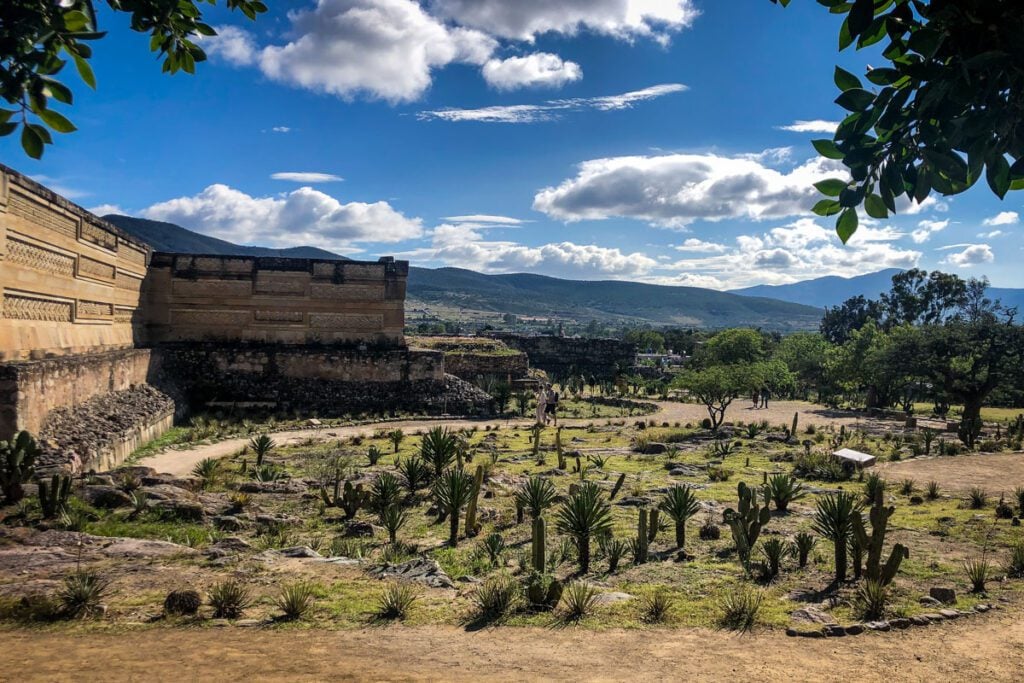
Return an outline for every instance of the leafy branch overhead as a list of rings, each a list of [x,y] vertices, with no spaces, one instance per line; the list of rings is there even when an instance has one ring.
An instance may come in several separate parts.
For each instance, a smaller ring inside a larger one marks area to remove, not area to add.
[[[45,145],[53,143],[51,132],[70,133],[77,129],[66,116],[50,107],[54,103],[73,105],[73,91],[57,78],[69,61],[73,62],[80,80],[95,90],[96,80],[89,61],[92,56],[92,43],[106,36],[106,32],[99,32],[94,0],[4,0],[0,5],[0,93],[7,106],[0,108],[0,137],[15,134],[20,128],[21,144],[26,154],[37,159],[42,156]],[[162,57],[162,70],[166,73],[194,73],[196,63],[206,60],[205,52],[194,42],[201,37],[217,35],[214,29],[203,21],[200,5],[216,6],[219,0],[104,0],[111,10],[131,14],[131,30],[151,35],[150,49]],[[224,7],[241,12],[251,20],[268,9],[261,0],[223,0]]]
[[[834,101],[849,113],[839,125],[833,140],[812,141],[821,156],[842,161],[850,170],[850,180],[825,180],[815,185],[827,197],[816,204],[813,212],[822,216],[837,215],[836,230],[845,243],[858,228],[857,206],[874,218],[885,218],[896,209],[896,201],[901,195],[920,203],[934,191],[946,196],[965,192],[983,176],[993,193],[1002,199],[1010,190],[1024,189],[1024,42],[1024,4],[1016,0],[816,0],[833,14],[845,15],[839,34],[839,49],[861,49],[888,41],[882,52],[887,66],[867,70],[865,83],[856,75],[837,67],[834,79],[842,94]],[[771,0],[787,7],[791,0]]]

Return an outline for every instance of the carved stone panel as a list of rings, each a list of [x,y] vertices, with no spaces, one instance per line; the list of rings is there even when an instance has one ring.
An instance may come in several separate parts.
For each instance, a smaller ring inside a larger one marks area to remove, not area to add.
[[[78,276],[85,277],[111,282],[115,282],[115,266],[84,256],[79,256],[78,263]]]
[[[331,299],[342,301],[382,301],[384,297],[384,285],[335,284],[315,283],[311,287],[311,294],[313,298]]]
[[[380,330],[383,326],[383,316],[375,314],[315,313],[311,313],[309,326],[320,329],[353,330],[365,331],[370,330]]]
[[[78,221],[13,190],[10,194],[8,211],[12,214],[18,216],[38,225],[45,227],[73,238],[77,237]]]
[[[78,300],[76,310],[76,318],[89,319],[111,319],[114,314],[114,308],[113,304],[103,302],[99,302],[84,300]]]
[[[47,297],[16,294],[8,292],[3,295],[3,318],[47,322],[72,322],[73,316],[73,307],[72,302],[47,298]]]
[[[205,279],[193,280],[175,279],[172,285],[172,293],[176,296],[209,298],[224,297],[249,297],[252,293],[252,282],[248,280],[221,280]]]
[[[55,251],[37,246],[11,237],[8,242],[8,252],[7,257],[10,262],[26,267],[70,278],[75,275],[75,261],[74,257]]]
[[[180,309],[176,309],[171,311],[171,320],[172,330],[175,325],[196,326],[214,328],[228,326],[245,326],[252,320],[250,311],[227,310]]]
[[[86,220],[81,221],[81,239],[112,252],[117,252],[118,243],[117,236],[108,230]]]
[[[258,323],[267,323],[302,324],[304,316],[303,311],[286,310],[257,310],[253,312],[254,316],[254,320]]]

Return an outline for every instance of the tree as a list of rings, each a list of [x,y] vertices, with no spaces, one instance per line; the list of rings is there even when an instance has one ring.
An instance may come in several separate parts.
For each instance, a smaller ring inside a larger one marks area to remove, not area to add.
[[[849,112],[831,139],[816,140],[812,143],[821,156],[841,160],[850,172],[850,179],[828,179],[815,185],[827,198],[817,203],[813,211],[822,216],[837,215],[836,231],[845,243],[857,230],[859,205],[873,218],[883,219],[897,210],[896,199],[901,195],[920,204],[933,190],[943,195],[959,195],[984,176],[992,192],[1002,199],[1009,190],[1024,189],[1024,71],[1020,67],[1020,37],[1024,32],[1024,8],[1018,0],[817,0],[834,14],[845,15],[839,33],[840,51],[854,44],[860,49],[888,41],[881,56],[887,63],[866,73],[870,91],[857,76],[836,66],[834,80],[841,93],[835,102]],[[771,0],[774,4],[788,5],[791,0]]]
[[[824,372],[825,360],[829,345],[821,334],[807,332],[797,332],[783,338],[775,351],[774,358],[784,363],[794,378],[797,393],[805,400],[809,400],[811,391],[817,391],[819,403],[824,392],[825,378]]]
[[[0,136],[12,135],[21,127],[21,144],[27,156],[41,158],[45,144],[52,144],[51,131],[67,134],[76,130],[72,122],[50,106],[53,102],[72,106],[73,94],[70,88],[55,78],[71,59],[81,80],[91,88],[95,88],[96,80],[89,61],[92,56],[91,44],[107,35],[99,30],[95,9],[96,0],[4,0],[0,7],[0,96],[15,109],[0,108]],[[194,42],[200,38],[217,35],[214,29],[203,21],[200,4],[217,5],[220,0],[105,0],[111,11],[131,13],[131,30],[151,35],[150,49],[163,57],[162,71],[166,73],[194,73],[196,63],[206,60],[205,52]],[[223,5],[232,10],[238,10],[251,20],[268,9],[261,0],[224,0]]]
[[[828,494],[819,499],[813,523],[813,530],[833,542],[834,548],[835,580],[838,585],[846,580],[847,562],[847,546],[853,532],[854,524],[854,517],[861,514],[859,502],[853,494],[841,490],[835,494]]]
[[[749,386],[750,366],[730,365],[715,365],[704,369],[687,371],[674,380],[673,385],[686,389],[701,403],[706,407],[711,421],[712,429],[716,430],[723,422],[726,410],[735,398]]]
[[[250,439],[248,446],[254,453],[256,457],[256,468],[262,467],[265,456],[269,454],[277,445],[275,441],[266,434],[261,434]]]
[[[507,411],[512,395],[512,387],[508,382],[503,380],[495,383],[490,393],[498,409],[499,415],[503,415]]]
[[[826,307],[824,315],[820,324],[820,330],[823,337],[832,344],[844,344],[850,337],[853,332],[860,329],[870,322],[881,324],[883,317],[883,308],[879,302],[868,299],[862,295],[849,298],[838,307]]]
[[[914,325],[940,323],[964,307],[968,299],[968,283],[956,275],[934,271],[930,274],[920,269],[912,269],[894,274],[890,292],[881,294],[880,300],[888,326],[904,324]]]
[[[765,358],[766,354],[764,336],[756,330],[741,328],[734,328],[722,331],[710,338],[700,349],[697,357],[700,362],[706,365],[721,364],[755,363]]]

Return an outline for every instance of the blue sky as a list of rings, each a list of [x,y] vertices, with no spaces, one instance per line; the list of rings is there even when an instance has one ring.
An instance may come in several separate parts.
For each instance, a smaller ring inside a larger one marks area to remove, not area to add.
[[[23,157],[13,139],[0,139],[1,158],[87,207],[163,219],[235,242],[273,246],[316,245],[361,259],[393,254],[426,266],[452,265],[487,272],[532,272],[578,279],[623,279],[724,289],[918,265],[989,278],[998,286],[1024,287],[1017,194],[1001,202],[982,186],[954,199],[937,198],[887,221],[868,222],[846,248],[840,244],[829,221],[812,217],[813,181],[843,173],[815,156],[809,142],[841,117],[831,76],[835,63],[860,73],[874,55],[836,52],[837,21],[810,0],[783,9],[762,0],[296,0],[278,3],[254,24],[221,9],[207,15],[222,34],[206,44],[211,57],[196,76],[163,76],[145,37],[130,32],[123,17],[101,14],[101,27],[112,32],[95,47],[96,93],[75,82],[77,134],[60,137],[39,163]]]

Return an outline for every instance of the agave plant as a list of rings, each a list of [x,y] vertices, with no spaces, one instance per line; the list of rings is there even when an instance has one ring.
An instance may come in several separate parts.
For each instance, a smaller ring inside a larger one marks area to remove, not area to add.
[[[482,546],[487,555],[492,566],[497,567],[507,547],[503,537],[500,533],[494,532],[487,536],[483,541]]]
[[[261,434],[251,438],[248,445],[256,457],[256,468],[262,467],[265,457],[278,445],[271,437],[266,434]]]
[[[443,427],[435,427],[427,432],[423,437],[421,445],[421,458],[433,466],[435,476],[440,477],[445,469],[454,461],[459,450],[459,440],[457,434]]]
[[[600,488],[594,482],[582,482],[556,513],[556,528],[574,539],[576,546],[581,574],[589,571],[590,557],[590,541],[592,536],[607,533],[611,528],[611,510],[609,504],[602,500]]]
[[[109,593],[110,581],[96,572],[79,570],[64,578],[64,584],[58,592],[58,598],[61,604],[62,612],[69,617],[89,617],[99,613],[102,600]]]
[[[875,499],[878,491],[884,492],[887,482],[878,474],[873,472],[868,474],[864,481],[864,502],[869,503]]]
[[[414,494],[429,483],[431,472],[429,467],[423,459],[417,456],[413,456],[400,461],[398,465],[398,470],[403,476],[405,485],[410,494]]]
[[[819,499],[816,513],[814,518],[813,529],[822,536],[833,542],[835,558],[835,575],[837,583],[845,581],[847,568],[847,548],[854,526],[854,515],[860,515],[860,504],[852,494],[840,490],[837,494],[829,494]]]
[[[397,541],[397,533],[406,525],[410,518],[409,512],[405,509],[396,504],[383,508],[378,513],[378,520],[383,528],[388,532],[390,543],[395,544]]]
[[[459,513],[462,507],[467,505],[473,493],[475,485],[473,477],[460,468],[450,468],[443,471],[435,481],[433,487],[433,495],[439,507],[449,518],[450,528],[449,543],[452,547],[457,546],[459,526]]]
[[[789,474],[775,474],[768,478],[763,487],[766,500],[771,499],[776,508],[779,512],[786,512],[790,503],[804,497],[803,485],[794,477]]]
[[[390,472],[383,472],[377,478],[371,487],[370,491],[372,510],[378,512],[386,510],[387,508],[400,506],[402,495],[402,488],[401,484],[396,476]]]
[[[193,467],[192,474],[199,479],[201,488],[206,489],[212,486],[220,476],[221,468],[221,460],[213,457],[209,457],[201,460]]]
[[[400,446],[404,439],[405,435],[402,429],[398,428],[387,432],[386,437],[391,443],[396,454],[398,453]]]
[[[675,525],[675,534],[676,546],[681,550],[685,549],[686,533],[686,522],[700,510],[700,505],[693,488],[688,485],[677,485],[670,488],[658,506],[663,511],[672,519]]]
[[[538,475],[532,476],[517,489],[514,495],[516,506],[529,512],[532,518],[537,519],[549,508],[553,505],[557,492],[555,487],[549,479]]]

